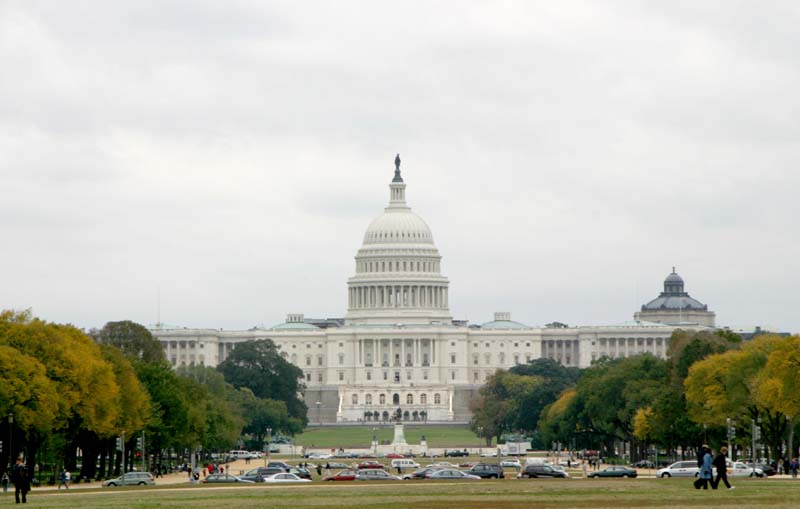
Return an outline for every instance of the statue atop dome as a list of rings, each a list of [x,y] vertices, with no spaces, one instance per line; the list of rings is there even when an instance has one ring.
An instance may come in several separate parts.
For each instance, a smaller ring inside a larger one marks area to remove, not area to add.
[[[398,152],[396,156],[394,161],[395,165],[395,173],[392,182],[403,182],[403,180],[400,173],[400,168],[401,160]]]

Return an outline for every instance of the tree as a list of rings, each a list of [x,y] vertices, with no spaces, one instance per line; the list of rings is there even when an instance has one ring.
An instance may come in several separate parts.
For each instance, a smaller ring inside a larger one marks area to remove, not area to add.
[[[237,388],[246,387],[252,390],[255,395],[260,398],[277,400],[285,402],[289,415],[301,421],[305,427],[307,423],[307,408],[305,404],[298,396],[304,387],[300,381],[304,375],[301,369],[291,364],[282,357],[270,339],[241,342],[217,368],[224,376],[227,381]]]
[[[581,369],[573,367],[566,367],[553,359],[541,358],[525,364],[514,366],[509,370],[512,374],[537,377],[541,382],[532,387],[530,391],[520,394],[520,400],[517,404],[517,412],[512,423],[513,429],[528,431],[534,431],[537,427],[543,409],[558,399],[564,390],[574,386],[580,378]]]
[[[769,354],[765,366],[760,371],[755,380],[755,396],[765,407],[772,408],[788,417],[789,424],[787,443],[787,448],[791,457],[795,455],[793,444],[794,428],[800,413],[800,369],[800,336],[793,336],[776,344],[774,350]]]
[[[147,328],[135,322],[126,320],[115,322],[108,322],[100,331],[92,331],[91,334],[95,339],[99,343],[116,347],[128,357],[146,362],[160,362],[166,360],[163,348],[159,341],[155,339]]]
[[[741,348],[710,356],[692,365],[684,383],[689,414],[695,422],[724,426],[727,418],[750,419],[759,422],[766,442],[776,458],[781,457],[782,438],[787,426],[785,416],[777,407],[767,406],[765,401],[759,399],[758,388],[759,377],[771,354],[778,350],[785,341],[782,337],[765,335],[744,344]]]

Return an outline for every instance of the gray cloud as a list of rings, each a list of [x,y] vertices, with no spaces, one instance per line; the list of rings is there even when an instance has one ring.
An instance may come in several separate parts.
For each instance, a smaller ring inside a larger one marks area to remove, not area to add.
[[[691,294],[717,311],[719,323],[740,326],[764,325],[798,331],[796,282],[799,254],[796,156],[800,139],[797,63],[799,10],[793,2],[720,4],[715,2],[573,2],[444,3],[134,2],[3,2],[0,12],[0,228],[3,233],[1,307],[33,307],[38,316],[88,327],[123,318],[155,322],[157,287],[161,288],[162,320],[180,325],[237,328],[277,323],[289,312],[341,317],[345,310],[345,285],[366,226],[385,206],[394,153],[402,152],[410,205],[430,223],[451,281],[453,314],[481,323],[503,308],[523,322],[613,323],[629,319],[637,307],[657,294],[670,267],[677,264]]]

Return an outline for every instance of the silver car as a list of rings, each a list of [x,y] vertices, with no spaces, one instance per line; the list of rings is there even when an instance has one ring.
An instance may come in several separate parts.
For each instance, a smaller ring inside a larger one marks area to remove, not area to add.
[[[108,480],[102,483],[102,486],[106,487],[125,486],[132,486],[155,485],[153,477],[149,472],[128,472],[117,478]]]
[[[446,479],[459,479],[480,480],[481,477],[463,472],[458,470],[448,469],[441,470],[436,470],[426,477],[429,479],[435,479],[439,480]]]
[[[659,470],[655,473],[657,478],[679,477],[699,477],[699,468],[696,461],[679,461]]]

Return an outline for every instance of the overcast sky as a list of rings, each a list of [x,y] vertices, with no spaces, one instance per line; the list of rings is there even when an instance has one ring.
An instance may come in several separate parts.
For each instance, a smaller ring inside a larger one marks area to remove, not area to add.
[[[794,1],[578,2],[328,2],[144,1],[50,2],[0,0],[0,308],[31,309],[38,317],[88,328],[124,318],[150,325],[160,320],[178,326],[238,329],[281,323],[293,311],[312,317],[342,317],[346,311],[346,284],[366,227],[386,206],[395,153],[401,153],[409,205],[430,224],[450,282],[453,317],[483,323],[499,310],[533,326],[558,320],[573,325],[603,325],[630,320],[640,305],[657,296],[673,264],[686,282],[687,292],[716,312],[718,325],[800,331],[800,204],[800,58],[800,4]]]

